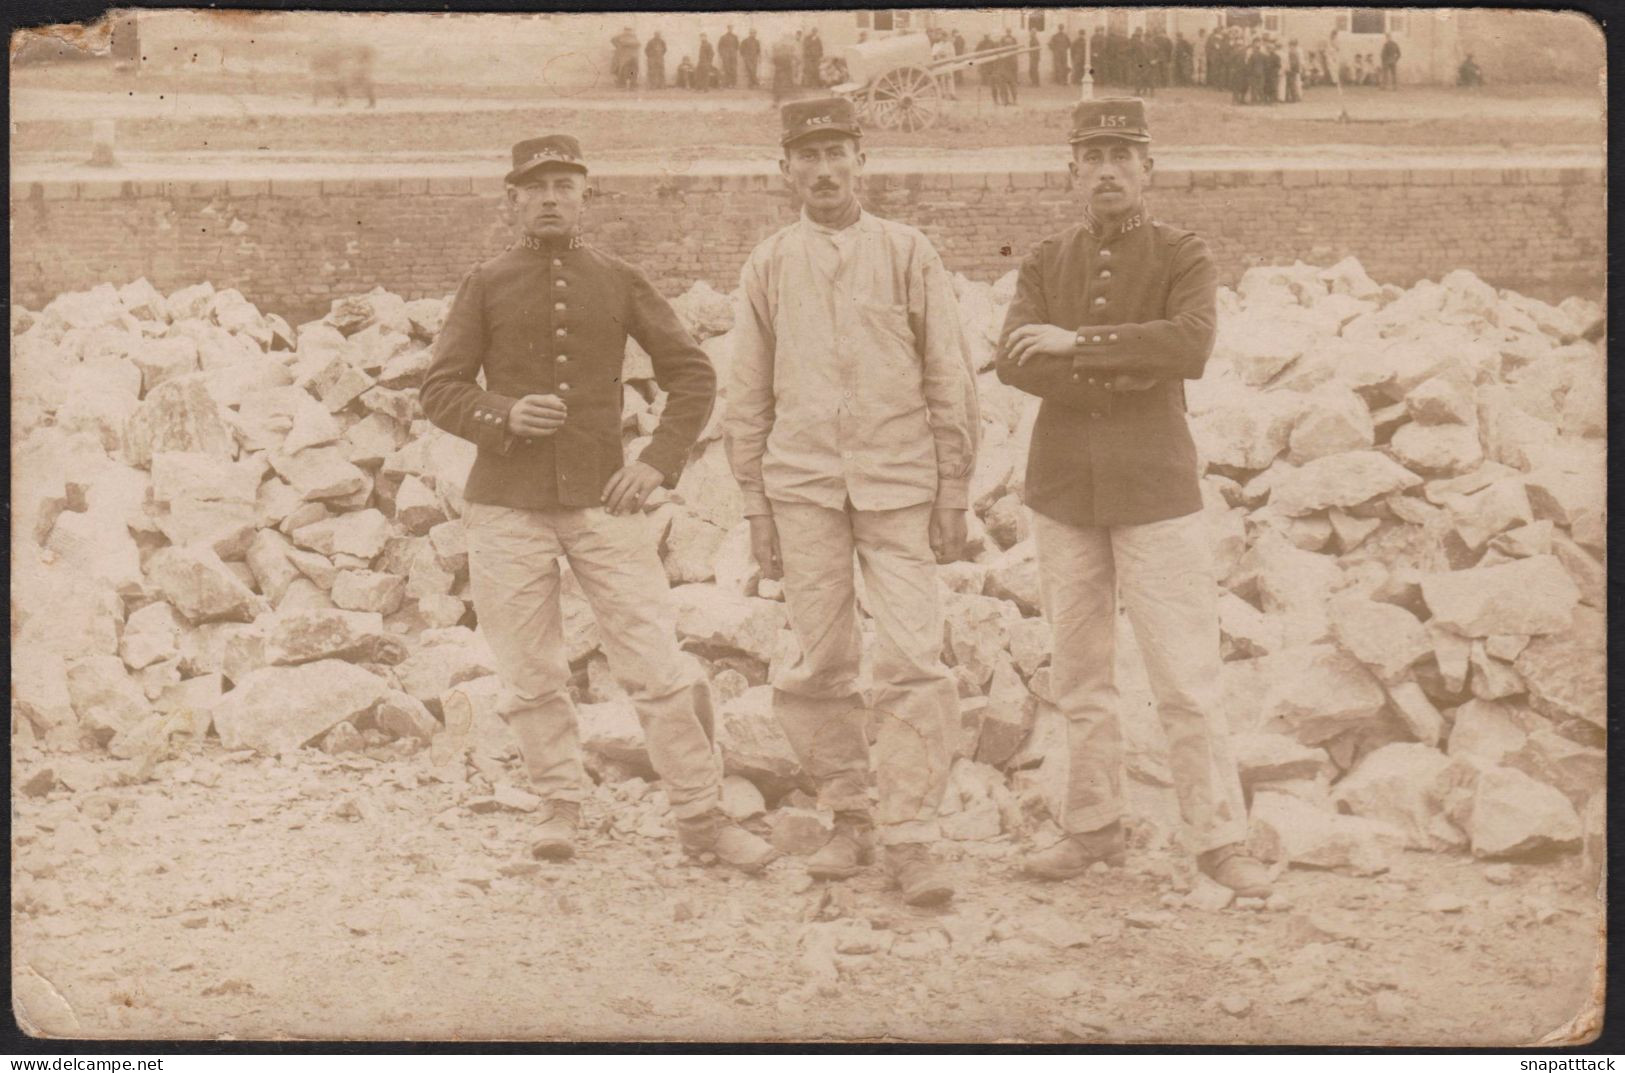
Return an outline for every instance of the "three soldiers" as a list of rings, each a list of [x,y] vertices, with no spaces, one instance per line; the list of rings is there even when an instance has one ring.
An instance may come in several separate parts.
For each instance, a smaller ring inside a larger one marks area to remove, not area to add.
[[[761,242],[744,265],[724,437],[764,578],[781,579],[799,654],[774,680],[774,710],[836,831],[806,865],[814,878],[847,879],[872,862],[877,835],[887,873],[910,905],[942,904],[955,892],[930,853],[960,717],[956,683],[941,661],[942,621],[936,565],[960,554],[980,423],[973,374],[947,269],[923,233],[865,212],[856,191],[866,160],[852,103],[833,97],[784,105],[781,172],[801,205],[801,219]],[[518,246],[473,270],[456,297],[421,396],[430,420],[480,446],[466,490],[470,567],[476,606],[510,692],[501,709],[518,736],[532,782],[550,804],[532,850],[545,858],[571,854],[582,778],[560,629],[558,556],[566,556],[601,622],[610,663],[633,698],[688,852],[753,872],[774,856],[771,847],[721,815],[706,682],[684,668],[643,502],[653,488],[672,485],[713,404],[713,371],[666,304],[637,269],[581,243],[578,230],[587,172],[575,140],[556,135],[516,145],[508,193],[525,233]],[[1072,174],[1086,199],[1080,223],[1043,241],[1022,263],[998,352],[999,379],[1042,398],[1025,481],[1038,547],[1043,605],[1053,633],[1053,686],[1068,723],[1063,839],[1023,860],[1028,876],[1061,880],[1125,856],[1113,651],[1119,592],[1143,655],[1170,747],[1170,764],[1189,843],[1204,874],[1247,896],[1269,893],[1268,872],[1243,850],[1247,817],[1219,706],[1218,620],[1196,455],[1185,417],[1183,380],[1201,377],[1216,331],[1216,267],[1201,238],[1152,220],[1142,196],[1152,168],[1142,100],[1123,98],[1082,102],[1074,113]],[[642,458],[623,465],[619,439],[620,367],[627,334],[641,342],[670,401]],[[872,693],[860,681],[859,600],[875,623]]]

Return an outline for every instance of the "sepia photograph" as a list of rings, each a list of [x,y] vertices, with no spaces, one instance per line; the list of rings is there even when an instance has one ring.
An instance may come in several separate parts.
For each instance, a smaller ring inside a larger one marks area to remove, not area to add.
[[[1545,1048],[1585,1045],[1602,1033],[1606,977],[1607,40],[1589,15],[1527,8],[1089,7],[499,12],[113,8],[91,21],[13,26],[10,39],[11,979],[16,1046],[241,1042],[801,1045],[826,1043]]]

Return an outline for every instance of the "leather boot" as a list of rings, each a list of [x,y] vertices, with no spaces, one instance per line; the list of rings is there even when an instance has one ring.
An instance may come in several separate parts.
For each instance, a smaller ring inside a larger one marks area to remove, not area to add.
[[[838,812],[835,817],[834,833],[829,842],[805,861],[806,874],[816,879],[844,879],[852,877],[865,865],[872,863],[874,855],[872,820],[866,812]]]
[[[1238,842],[1214,849],[1199,855],[1197,860],[1200,871],[1218,883],[1235,891],[1237,895],[1244,897],[1267,898],[1273,892],[1267,869]]]
[[[680,844],[687,855],[706,865],[719,863],[748,874],[757,873],[779,855],[769,843],[748,831],[716,808],[696,817],[677,819],[677,828]]]
[[[945,903],[953,897],[954,889],[924,844],[908,843],[887,846],[885,850],[885,868],[894,883],[900,890],[905,903],[912,906],[930,906]]]
[[[555,800],[549,802],[547,811],[540,825],[535,829],[530,846],[531,857],[544,860],[565,860],[573,857],[575,852],[575,836],[579,826],[580,808],[579,802]]]
[[[1098,830],[1070,836],[1043,850],[1026,855],[1022,863],[1022,872],[1030,877],[1048,880],[1063,880],[1077,877],[1087,871],[1096,861],[1104,861],[1114,867],[1121,867],[1126,859],[1126,844],[1124,830],[1119,822]]]

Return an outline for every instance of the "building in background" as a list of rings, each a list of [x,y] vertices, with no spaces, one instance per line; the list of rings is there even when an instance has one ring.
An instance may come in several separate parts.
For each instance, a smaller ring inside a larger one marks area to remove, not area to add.
[[[612,87],[609,38],[629,24],[642,42],[658,29],[667,42],[668,77],[685,55],[695,57],[700,32],[715,41],[730,25],[741,39],[753,29],[764,43],[816,27],[828,56],[859,40],[936,28],[959,31],[972,42],[987,33],[1109,28],[1127,35],[1137,29],[1196,37],[1199,31],[1240,24],[1314,47],[1338,30],[1344,54],[1380,54],[1385,34],[1392,34],[1403,54],[1399,69],[1401,84],[1454,85],[1458,65],[1469,51],[1494,82],[1551,81],[1596,85],[1604,61],[1604,38],[1585,15],[1492,9],[1353,8],[1037,7],[978,9],[883,9],[727,12],[519,13],[497,15],[459,12],[417,13],[138,11],[141,64],[147,69],[244,76],[296,74],[307,70],[313,52],[337,42],[364,44],[375,50],[378,82],[433,92],[458,87],[537,87],[544,92],[566,94]]]

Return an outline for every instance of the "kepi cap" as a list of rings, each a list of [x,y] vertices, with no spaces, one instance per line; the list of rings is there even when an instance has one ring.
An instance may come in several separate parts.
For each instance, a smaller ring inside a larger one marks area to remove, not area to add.
[[[523,176],[539,167],[550,164],[571,168],[586,174],[588,169],[583,159],[579,141],[570,135],[555,134],[520,141],[513,146],[512,153],[513,164],[504,181],[509,184],[517,183]]]
[[[1082,101],[1074,108],[1072,130],[1069,141],[1073,144],[1100,137],[1111,137],[1140,142],[1151,141],[1144,108],[1144,100],[1137,97],[1115,97]]]
[[[822,98],[789,102],[780,107],[783,126],[782,147],[800,139],[814,134],[837,133],[861,139],[861,131],[853,102],[843,97]]]

